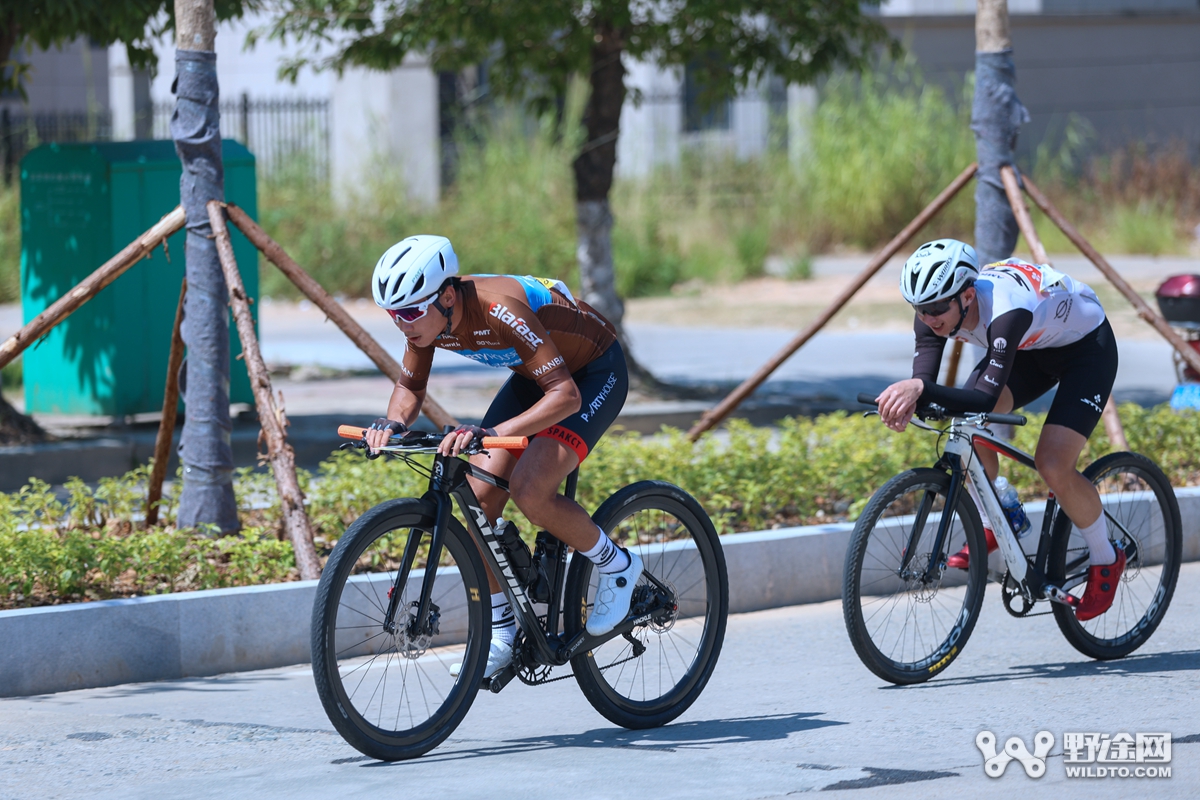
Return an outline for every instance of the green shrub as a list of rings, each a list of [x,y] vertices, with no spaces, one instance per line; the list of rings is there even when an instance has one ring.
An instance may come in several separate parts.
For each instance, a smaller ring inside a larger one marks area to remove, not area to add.
[[[135,519],[143,507],[148,465],[121,477],[102,480],[93,488],[76,479],[67,483],[65,502],[44,482],[34,481],[17,493],[0,494],[0,608],[293,580],[297,577],[290,544],[282,539],[281,518],[271,474],[242,469],[235,478],[244,532],[227,537],[174,529],[175,490],[165,493],[162,527],[143,531]],[[815,418],[789,418],[770,430],[734,420],[721,437],[706,436],[693,446],[679,430],[665,429],[657,436],[616,435],[603,438],[581,472],[578,500],[593,509],[619,488],[637,480],[658,479],[678,484],[701,500],[721,533],[856,518],[873,492],[891,476],[909,467],[931,465],[937,458],[938,437],[913,429],[899,435],[858,414],[835,413]],[[368,508],[391,498],[421,496],[427,481],[398,459],[368,461],[356,453],[338,452],[321,465],[317,477],[301,470],[318,552],[326,556],[349,525]],[[1120,410],[1131,448],[1159,462],[1175,486],[1200,483],[1200,414],[1126,405]],[[1045,495],[1035,473],[1002,467],[1026,500]],[[1031,415],[1031,425],[1016,430],[1015,445],[1032,453],[1045,415]],[[1085,464],[1111,450],[1102,428],[1094,434],[1080,459]],[[511,504],[506,514],[530,541],[536,530]]]

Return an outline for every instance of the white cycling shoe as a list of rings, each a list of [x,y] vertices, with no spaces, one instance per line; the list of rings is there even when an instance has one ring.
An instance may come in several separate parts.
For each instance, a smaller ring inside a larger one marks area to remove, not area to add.
[[[627,551],[630,558],[630,563],[625,570],[615,573],[601,573],[592,611],[586,622],[586,632],[593,636],[603,635],[611,631],[625,618],[629,611],[634,590],[638,580],[643,572],[643,562],[636,553]]]
[[[487,662],[483,678],[489,678],[509,665],[513,659],[513,645],[502,640],[492,638],[490,644]],[[449,672],[452,677],[456,677],[461,673],[462,662],[458,662],[451,665]]]

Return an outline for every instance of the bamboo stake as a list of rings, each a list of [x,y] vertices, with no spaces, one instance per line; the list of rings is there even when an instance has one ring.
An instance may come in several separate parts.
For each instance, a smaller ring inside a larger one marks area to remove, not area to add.
[[[1191,348],[1170,326],[1162,317],[1153,311],[1150,307],[1107,261],[1102,255],[1091,246],[1032,182],[1025,178],[1025,190],[1034,201],[1077,247],[1133,306],[1141,318],[1157,330],[1176,350],[1185,362],[1195,370],[1200,371],[1200,354]]]
[[[304,506],[304,498],[296,476],[294,453],[286,438],[282,413],[274,401],[268,372],[259,348],[249,304],[234,255],[222,203],[213,199],[206,204],[222,268],[228,286],[230,302],[255,398],[258,415],[266,439],[268,452],[281,502],[285,530],[292,543],[298,568],[302,579],[313,580],[320,577],[320,564],[314,548],[311,527]]]
[[[1008,194],[1008,204],[1012,205],[1017,224],[1033,252],[1033,258],[1039,264],[1049,264],[1051,259],[1038,239],[1037,231],[1033,231],[1033,220],[1025,204],[1025,200],[1016,184],[1016,177],[1012,167],[1001,167],[1000,174],[1004,184],[1004,189]],[[1110,444],[1117,450],[1129,450],[1129,441],[1124,434],[1124,427],[1121,423],[1121,415],[1117,413],[1117,404],[1112,401],[1112,394],[1104,403],[1104,409],[1100,415],[1100,420],[1104,420],[1104,432],[1108,435]],[[1025,182],[1026,192],[1030,191],[1030,180],[1026,175]],[[1034,202],[1042,206],[1034,196]],[[1105,277],[1112,279],[1106,272]],[[1079,242],[1075,242],[1075,246],[1079,247]],[[1116,269],[1111,273],[1116,276]],[[1096,263],[1096,259],[1092,258],[1093,263]],[[1045,203],[1049,206],[1049,199]],[[1045,205],[1041,209],[1045,212]],[[1062,233],[1067,233],[1065,228]],[[1033,198],[1033,192],[1029,196]],[[1099,259],[1100,254],[1096,253]],[[1037,191],[1035,186],[1033,191]],[[1058,227],[1062,227],[1062,223]]]
[[[1049,264],[1049,258],[1033,224],[1031,216],[1023,198],[1015,172],[1012,166],[1006,165],[1001,167],[1000,171],[1006,194],[1020,230],[1030,248],[1035,264]]]
[[[978,165],[973,163],[964,170],[924,209],[874,257],[862,271],[812,323],[795,337],[752,375],[699,420],[688,432],[688,438],[694,442],[706,431],[718,424],[749,396],[781,365],[826,325],[829,321],[895,253],[949,202],[975,174]]]
[[[963,347],[963,342],[956,339],[953,343],[952,349],[947,367],[944,385],[952,388],[956,386],[957,382],[957,373],[959,368]]]
[[[185,220],[184,210],[178,206],[127,247],[126,247],[46,309],[0,346],[0,367],[7,365],[30,345],[35,342],[140,260],[147,257],[157,246],[183,227]]]
[[[177,415],[179,396],[179,385],[178,374],[183,360],[184,344],[181,333],[181,326],[184,314],[184,305],[187,289],[187,282],[185,277],[182,282],[180,296],[174,323],[168,363],[162,415],[155,445],[153,468],[150,476],[145,519],[147,528],[157,525],[159,510],[158,505],[162,495],[162,486],[165,478]]]
[[[1036,232],[1027,206],[1021,193],[1013,166],[1001,166],[1001,175],[1009,202],[1021,232],[1029,245],[1036,263],[1050,265],[1049,258]],[[1101,417],[1111,444],[1118,450],[1128,450],[1129,446],[1116,406],[1110,394],[1106,401]]]
[[[393,381],[399,381],[402,374],[400,365],[366,330],[362,328],[328,292],[287,254],[276,242],[241,209],[233,204],[227,204],[226,209],[230,219],[255,246],[309,298],[336,325]],[[447,425],[457,427],[459,422],[427,393],[421,410],[439,429]]]

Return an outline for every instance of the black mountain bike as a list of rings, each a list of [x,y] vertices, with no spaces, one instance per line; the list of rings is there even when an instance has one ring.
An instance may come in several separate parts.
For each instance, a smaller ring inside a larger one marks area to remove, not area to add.
[[[1034,470],[1034,459],[993,434],[988,425],[1024,425],[1026,417],[1012,414],[965,414],[930,405],[919,409],[911,425],[938,434],[944,450],[933,468],[912,469],[895,476],[876,492],[857,521],[844,565],[843,612],[850,639],[863,664],[880,678],[896,684],[920,683],[941,672],[960,654],[975,626],[989,577],[1001,584],[1004,608],[1015,617],[1029,616],[1038,603],[1047,602],[1065,639],[1080,652],[1094,659],[1114,659],[1128,655],[1147,641],[1161,621],[1171,601],[1181,562],[1181,519],[1177,500],[1166,476],[1149,458],[1129,451],[1102,456],[1082,472],[1098,488],[1112,543],[1126,552],[1127,564],[1110,610],[1084,623],[1075,618],[1090,566],[1087,545],[1051,495],[1046,503],[1035,555],[1025,554],[973,449],[981,445]],[[963,483],[972,481],[994,532],[1006,570],[989,574],[983,522]],[[965,544],[970,552],[968,570],[947,569],[947,559]],[[875,406],[874,396],[859,394],[859,402]],[[929,421],[949,421],[945,429],[932,426]]]
[[[390,500],[371,508],[349,527],[330,555],[317,590],[312,623],[312,663],[317,690],[331,722],[348,743],[366,755],[386,761],[419,757],[446,739],[463,719],[481,686],[497,693],[515,678],[532,686],[572,676],[551,676],[552,669],[570,663],[575,680],[595,709],[615,724],[634,729],[661,726],[683,713],[700,695],[712,673],[722,646],[728,611],[727,568],[715,528],[701,505],[685,491],[666,482],[646,481],[624,487],[601,504],[592,519],[617,542],[638,552],[645,566],[626,618],[609,633],[595,638],[584,629],[598,581],[592,562],[577,552],[567,564],[568,547],[546,531],[538,532],[532,554],[510,525],[500,533],[489,522],[467,480],[468,475],[506,490],[506,481],[462,459],[435,455],[430,466],[413,456],[434,453],[443,435],[410,432],[392,438],[384,450],[429,478],[429,488],[422,498]],[[512,664],[486,681],[483,677],[490,643],[490,599],[486,568],[500,578],[519,625]],[[523,437],[487,437],[467,455],[489,449],[524,449]],[[363,429],[342,425],[338,435],[357,440],[342,447],[364,448]],[[579,469],[566,480],[565,495],[574,498]],[[452,515],[451,497],[457,502],[466,526]]]

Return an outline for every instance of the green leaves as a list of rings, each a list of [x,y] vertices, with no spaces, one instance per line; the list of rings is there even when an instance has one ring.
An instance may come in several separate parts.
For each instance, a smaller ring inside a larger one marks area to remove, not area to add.
[[[170,527],[140,529],[147,466],[119,478],[107,479],[94,489],[78,480],[67,483],[65,504],[45,482],[33,481],[18,493],[0,494],[0,608],[296,580],[291,544],[283,540],[278,502],[270,473],[240,470],[236,479],[243,533],[222,538],[203,531],[180,531]],[[707,509],[721,533],[855,519],[873,492],[892,475],[911,467],[935,462],[937,437],[912,429],[903,435],[890,432],[875,419],[840,412],[816,418],[785,419],[773,428],[756,428],[736,419],[718,436],[706,436],[693,446],[679,430],[665,429],[656,436],[612,435],[602,439],[580,473],[579,501],[592,510],[620,487],[644,479],[667,480],[693,493]],[[399,460],[368,461],[355,453],[335,452],[314,475],[300,472],[319,554],[328,554],[348,525],[369,508],[388,499],[421,496],[428,483]],[[1200,483],[1200,414],[1126,405],[1119,410],[1132,448],[1159,462],[1175,486]],[[1033,471],[1010,469],[1004,461],[1002,469],[1026,501],[1044,496],[1044,488]],[[1032,453],[1045,415],[1031,415],[1031,424],[1017,429],[1015,445]],[[1111,450],[1102,430],[1096,431],[1081,457],[1082,465]],[[510,504],[505,514],[531,543],[537,530]],[[167,520],[174,495],[167,493]]]

